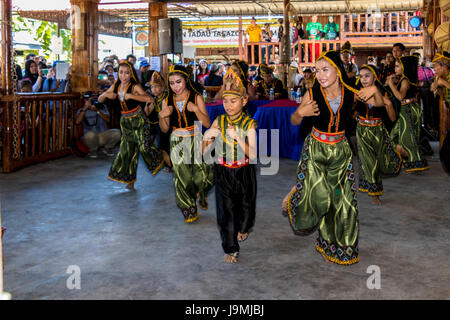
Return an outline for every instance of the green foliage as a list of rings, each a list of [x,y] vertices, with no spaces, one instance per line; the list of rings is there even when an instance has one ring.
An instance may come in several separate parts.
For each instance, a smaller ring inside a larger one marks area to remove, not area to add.
[[[51,50],[51,43],[52,37],[58,37],[58,27],[56,23],[45,21],[30,19],[21,17],[18,15],[13,15],[12,19],[14,32],[26,31],[34,35],[34,40],[38,41],[42,46],[44,52],[44,56],[48,59],[52,53]],[[71,31],[64,29],[60,29],[60,36],[63,40],[63,49],[68,55],[69,60],[71,60],[72,53],[71,52]]]

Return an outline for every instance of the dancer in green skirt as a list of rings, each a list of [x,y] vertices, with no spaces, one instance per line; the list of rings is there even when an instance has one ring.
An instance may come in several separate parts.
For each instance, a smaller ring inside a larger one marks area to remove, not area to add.
[[[391,138],[396,146],[396,150],[403,156],[403,165],[406,172],[410,172],[421,171],[429,169],[426,159],[421,154],[419,148],[421,121],[422,123],[422,113],[420,105],[416,98],[418,76],[417,69],[418,61],[416,56],[404,56],[397,59],[395,63],[395,74],[388,77],[386,82],[396,99],[401,100],[401,108],[398,120],[391,132]],[[397,84],[395,78],[400,78]]]
[[[145,93],[137,81],[136,72],[133,67],[129,62],[124,60],[119,65],[118,78],[114,85],[99,97],[99,102],[103,102],[107,98],[114,100],[118,99],[121,107],[121,114],[120,125],[122,134],[120,146],[120,150],[112,164],[108,177],[109,179],[127,184],[126,188],[130,189],[134,189],[134,184],[136,180],[136,175],[139,156],[140,153],[148,168],[154,175],[160,170],[164,163],[162,152],[151,143],[145,143],[144,133],[145,115],[143,110],[146,103],[151,101],[151,97]]]
[[[283,209],[288,212],[290,224],[295,234],[300,235],[309,235],[317,229],[319,233],[315,247],[327,261],[343,265],[349,265],[359,262],[358,245],[359,224],[358,219],[356,178],[352,162],[352,152],[345,136],[346,125],[357,99],[366,101],[375,96],[375,105],[383,105],[383,99],[374,86],[362,89],[358,92],[356,88],[350,85],[338,52],[334,51],[326,51],[321,54],[316,62],[317,77],[313,86],[305,95],[303,101],[291,117],[291,124],[296,125],[301,123],[304,117],[311,117],[313,125],[312,131],[305,140],[297,172],[297,182],[283,201]]]
[[[356,107],[358,114],[358,122],[356,130],[358,153],[361,169],[359,177],[359,190],[373,197],[373,204],[381,204],[380,197],[383,193],[383,188],[381,174],[392,175],[396,175],[400,172],[402,161],[400,154],[395,149],[382,120],[387,118],[393,123],[396,119],[396,114],[392,102],[383,86],[378,79],[378,74],[374,67],[369,65],[363,65],[360,69],[360,75],[357,80],[356,84],[360,87],[367,87],[375,85],[383,96],[384,104],[380,107],[375,106],[373,97],[366,102],[358,101]]]
[[[177,205],[181,210],[186,223],[194,222],[198,219],[197,196],[199,200],[199,204],[202,209],[206,210],[208,206],[206,197],[208,192],[213,186],[213,167],[203,162],[202,155],[202,143],[201,126],[195,123],[199,120],[203,126],[209,128],[210,120],[202,97],[191,81],[191,76],[185,67],[177,65],[170,68],[168,79],[169,95],[163,103],[159,118],[161,130],[167,132],[172,128],[170,143],[170,157],[172,161],[174,173],[174,181]]]

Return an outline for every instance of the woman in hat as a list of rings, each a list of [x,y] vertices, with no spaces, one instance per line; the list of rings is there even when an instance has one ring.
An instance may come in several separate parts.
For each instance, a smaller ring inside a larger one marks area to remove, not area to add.
[[[214,167],[217,220],[222,241],[222,246],[225,254],[224,262],[237,263],[240,247],[238,242],[246,240],[254,225],[256,209],[256,194],[257,184],[255,166],[252,161],[256,160],[256,122],[244,111],[244,107],[248,100],[245,88],[240,78],[233,69],[229,69],[224,79],[226,88],[223,94],[224,106],[226,113],[219,116],[214,122],[209,130],[205,132],[203,139],[204,151],[211,150],[213,146],[208,147],[214,140],[216,161]]]
[[[174,172],[174,181],[177,205],[181,210],[187,224],[198,220],[197,198],[202,209],[206,210],[208,206],[206,197],[213,184],[213,174],[212,167],[201,160],[201,151],[202,143],[201,132],[202,128],[197,125],[199,120],[204,127],[209,128],[210,121],[201,92],[191,83],[191,76],[183,66],[175,65],[169,69],[168,84],[168,96],[162,103],[162,110],[159,114],[159,122],[162,131],[166,133],[171,129],[170,146],[171,151],[170,155]]]
[[[266,64],[261,64],[259,67],[259,71],[263,81],[259,82],[258,86],[256,90],[258,98],[263,99],[270,100],[270,90],[273,89],[274,93],[274,99],[286,99],[288,94],[284,88],[281,80],[274,78],[273,71],[274,73],[274,69]]]
[[[375,86],[364,88],[359,91],[349,83],[347,76],[338,52],[334,51],[326,51],[321,54],[316,62],[316,80],[313,86],[305,95],[300,105],[291,117],[292,125],[299,125],[305,117],[310,117],[313,124],[312,130],[305,140],[297,172],[297,182],[283,201],[283,207],[289,217],[290,224],[295,234],[300,235],[309,235],[317,229],[319,233],[316,243],[316,250],[321,253],[327,262],[332,262],[343,265],[353,264],[359,262],[358,249],[358,238],[359,230],[356,185],[354,169],[352,163],[352,152],[345,136],[346,125],[357,99],[364,101],[374,98],[374,105],[384,105],[383,98],[378,92]]]
[[[380,197],[383,193],[382,174],[397,175],[400,171],[402,162],[402,158],[392,143],[387,130],[384,125],[385,121],[395,122],[396,115],[393,103],[378,78],[378,74],[374,66],[368,65],[363,65],[360,70],[360,75],[356,81],[358,88],[369,87],[375,85],[380,93],[383,97],[384,105],[380,107],[375,107],[373,98],[365,102],[357,101],[356,110],[358,114],[358,121],[356,131],[358,154],[361,169],[359,177],[359,190],[366,193],[373,198],[372,204],[381,204]]]
[[[396,150],[403,156],[403,165],[406,172],[410,172],[423,171],[429,169],[426,159],[421,154],[419,149],[420,133],[422,114],[420,106],[416,98],[418,77],[417,73],[418,59],[414,56],[402,56],[395,61],[395,75],[388,76],[386,83],[394,96],[401,102],[401,108],[398,120],[391,132],[391,138],[396,146]],[[401,78],[395,83],[394,77]]]
[[[147,102],[151,101],[151,97],[144,92],[137,79],[136,72],[130,62],[124,60],[119,65],[118,78],[112,87],[111,87],[98,98],[99,102],[104,102],[107,98],[113,100],[117,99],[121,107],[121,115],[120,124],[122,135],[121,137],[120,150],[112,164],[109,173],[108,178],[115,181],[127,184],[125,188],[134,189],[139,156],[140,153],[149,170],[155,175],[162,167],[164,163],[162,152],[154,146],[151,142],[145,141],[143,128],[145,123],[145,118],[144,107]]]

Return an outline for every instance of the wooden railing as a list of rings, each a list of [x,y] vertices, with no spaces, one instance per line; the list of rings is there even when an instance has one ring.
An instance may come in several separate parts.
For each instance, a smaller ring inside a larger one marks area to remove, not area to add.
[[[393,12],[375,14],[373,19],[369,14],[343,15],[340,16],[340,21],[336,20],[340,27],[339,40],[311,40],[303,39],[291,44],[291,59],[297,61],[300,66],[312,66],[317,55],[326,50],[339,48],[344,42],[350,41],[354,49],[362,48],[367,49],[371,48],[376,49],[381,49],[392,48],[393,43],[400,42],[409,47],[420,47],[423,42],[423,25],[417,30],[409,25],[409,19],[416,15],[416,12]],[[278,62],[281,50],[281,43],[277,42],[258,42],[250,43],[245,40],[242,50],[244,54],[244,59],[251,65],[258,65],[261,63]],[[249,52],[255,52],[256,49],[256,55]]]
[[[3,108],[0,112],[0,124],[2,128],[2,172],[10,172],[25,166],[61,157],[70,153],[70,146],[79,135],[75,128],[75,114],[81,105],[80,94],[72,93],[51,94],[47,93],[26,94],[22,93],[17,95],[17,102],[14,104],[14,96],[2,96],[1,101]]]
[[[276,60],[279,55],[281,43],[277,42],[249,42],[245,41],[245,57],[247,62],[248,60],[249,65],[257,65],[263,63],[269,64],[271,62]]]

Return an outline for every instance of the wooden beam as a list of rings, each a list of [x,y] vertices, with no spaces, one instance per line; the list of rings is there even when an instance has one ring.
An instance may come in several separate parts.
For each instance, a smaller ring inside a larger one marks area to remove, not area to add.
[[[159,57],[160,59],[161,73],[165,79],[168,72],[168,65],[166,55],[159,55],[159,29],[158,20],[161,19],[168,18],[168,14],[167,3],[161,2],[157,2],[155,3],[149,3],[148,19],[149,23],[149,57]]]

